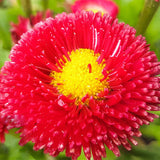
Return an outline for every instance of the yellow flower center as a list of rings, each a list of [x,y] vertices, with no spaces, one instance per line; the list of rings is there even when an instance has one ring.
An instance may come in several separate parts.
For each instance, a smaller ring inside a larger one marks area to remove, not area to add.
[[[78,49],[74,51],[73,50],[70,54],[69,52],[70,60],[66,60],[66,63],[63,64],[63,69],[62,67],[61,72],[52,71],[50,75],[53,79],[51,83],[54,86],[58,89],[59,93],[60,93],[66,96],[70,96],[78,102],[81,102],[82,98],[86,96],[86,95],[91,96],[92,96],[96,99],[98,99],[97,94],[105,90],[103,89],[108,88],[108,82],[105,80],[101,81],[104,77],[103,73],[102,72],[105,66],[104,61],[100,64],[98,64],[97,59],[99,56],[99,54],[95,54],[93,50],[87,49]]]
[[[94,5],[88,5],[85,10],[88,11],[93,11],[94,13],[101,12],[103,17],[104,13],[108,13],[105,9],[100,6]]]

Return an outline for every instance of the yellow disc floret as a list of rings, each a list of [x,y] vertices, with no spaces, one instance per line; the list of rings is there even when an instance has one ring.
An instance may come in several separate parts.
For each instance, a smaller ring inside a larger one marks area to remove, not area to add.
[[[53,77],[51,84],[57,88],[59,92],[60,93],[66,96],[71,96],[71,97],[76,99],[77,102],[81,101],[82,98],[87,95],[92,96],[97,99],[97,94],[104,90],[104,88],[108,88],[108,82],[105,80],[101,82],[101,80],[105,77],[102,73],[103,70],[105,65],[103,63],[99,64],[98,65],[97,59],[99,56],[99,54],[95,54],[93,50],[87,49],[78,49],[69,53],[70,59],[70,61],[67,60],[60,72],[56,72],[56,71],[51,72],[50,76]]]
[[[88,5],[85,10],[87,11],[91,11],[95,13],[100,12],[101,12],[103,17],[104,13],[108,13],[105,9],[100,6],[96,5]]]

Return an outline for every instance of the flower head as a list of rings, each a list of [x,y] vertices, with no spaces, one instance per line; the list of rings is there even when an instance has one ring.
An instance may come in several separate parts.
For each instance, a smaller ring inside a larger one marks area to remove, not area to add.
[[[18,17],[18,22],[19,20],[18,24],[16,24],[12,22],[11,25],[12,26],[11,31],[11,36],[12,40],[15,44],[18,43],[19,39],[20,40],[22,34],[26,32],[32,28],[33,28],[34,25],[39,22],[45,20],[45,18],[52,17],[52,12],[49,10],[47,10],[44,17],[43,16],[43,12],[37,12],[37,13],[34,17],[32,14],[30,18],[26,18],[21,16]]]
[[[88,12],[83,11],[74,13],[68,15],[64,13],[59,15],[55,19],[49,18],[43,22],[38,23],[33,29],[24,34],[18,44],[13,47],[10,56],[11,62],[6,62],[1,71],[0,90],[1,95],[0,104],[4,104],[3,114],[10,122],[10,128],[20,127],[21,138],[20,145],[23,145],[30,141],[34,142],[34,150],[44,149],[44,152],[56,156],[61,152],[65,150],[67,156],[76,160],[80,155],[83,148],[85,155],[88,160],[93,156],[94,160],[98,160],[106,156],[105,146],[112,150],[116,156],[120,156],[118,146],[122,145],[128,150],[132,149],[128,141],[136,145],[137,143],[132,136],[142,136],[138,128],[144,124],[148,124],[158,116],[146,111],[154,111],[159,110],[160,96],[160,78],[157,76],[160,72],[160,65],[154,52],[150,51],[149,46],[142,36],[135,37],[135,29],[123,23],[119,23],[107,14]]]
[[[110,0],[79,0],[75,1],[74,5],[72,5],[72,8],[71,6],[73,12],[79,11],[82,10],[92,11],[96,13],[96,12],[100,11],[98,12],[102,12],[102,14],[107,13],[111,16],[114,17],[116,17],[118,13],[118,9],[119,10],[117,5],[114,1]]]
[[[5,140],[5,133],[8,133],[7,126],[6,122],[4,121],[7,119],[3,118],[2,113],[3,109],[1,104],[0,106],[0,143],[3,143]]]

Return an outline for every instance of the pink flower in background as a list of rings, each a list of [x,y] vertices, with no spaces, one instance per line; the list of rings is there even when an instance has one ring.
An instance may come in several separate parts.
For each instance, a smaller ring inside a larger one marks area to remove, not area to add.
[[[160,65],[154,52],[151,51],[144,37],[141,36],[135,37],[135,29],[123,23],[119,23],[107,14],[88,12],[83,11],[74,13],[68,15],[64,13],[59,15],[55,19],[49,18],[43,22],[39,23],[31,30],[22,35],[21,39],[18,44],[13,47],[10,56],[11,61],[5,63],[0,75],[0,104],[4,105],[2,112],[4,118],[8,118],[10,128],[19,128],[21,135],[20,145],[23,145],[30,141],[34,142],[34,150],[44,149],[44,152],[54,156],[65,150],[67,156],[75,160],[80,156],[83,149],[87,160],[90,160],[92,156],[94,160],[100,160],[106,156],[106,146],[117,156],[121,155],[118,148],[121,145],[130,151],[131,147],[130,142],[136,145],[137,143],[133,137],[137,137],[141,136],[139,129],[141,125],[148,124],[159,117],[147,111],[155,111],[159,110],[160,98],[160,78],[156,75],[160,74]]]
[[[11,25],[12,26],[11,31],[11,36],[12,40],[15,44],[18,43],[19,39],[20,40],[22,34],[29,30],[29,29],[33,28],[34,25],[39,22],[44,20],[49,17],[52,17],[52,12],[49,10],[48,9],[43,17],[43,12],[36,12],[38,13],[34,16],[33,14],[30,18],[31,19],[20,16],[18,18],[18,24],[16,24],[12,22]]]
[[[85,10],[89,11],[90,10],[94,12],[98,12],[99,11],[103,13],[104,15],[104,13],[108,13],[110,16],[115,17],[117,16],[118,12],[118,7],[116,3],[114,1],[110,0],[77,0],[72,6],[72,8],[71,6],[73,12],[75,12],[81,10]]]

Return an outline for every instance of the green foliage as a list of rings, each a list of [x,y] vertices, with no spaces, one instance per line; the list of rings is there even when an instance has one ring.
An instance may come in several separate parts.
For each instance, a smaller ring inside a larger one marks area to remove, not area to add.
[[[145,35],[147,39],[147,41],[150,45],[151,43],[151,48],[154,52],[155,51],[156,54],[160,61],[160,8],[159,6],[158,10],[152,20],[150,25],[149,26]]]
[[[102,158],[102,160],[116,160],[116,156],[114,155],[112,151],[107,148],[106,147],[106,151],[107,157],[106,158]],[[80,157],[79,156],[78,160],[85,160],[86,159],[85,156],[84,152],[82,150],[82,153]],[[90,159],[93,160],[93,157]]]
[[[25,145],[23,147],[18,144],[20,139],[18,134],[15,134],[16,129],[12,129],[9,134],[6,135],[6,140],[5,144],[0,144],[0,155],[0,160],[46,160],[46,159],[45,155],[44,155],[42,150],[36,151],[33,150],[33,145],[32,143],[28,143]],[[1,158],[2,157],[4,157],[4,159]]]
[[[34,160],[34,159],[31,155],[27,150],[22,149],[22,147],[18,145],[18,143],[19,139],[10,134],[9,134],[7,135],[6,136],[6,141],[4,145],[4,148],[7,148],[8,154],[5,160],[23,160],[21,159],[26,160]]]
[[[5,61],[10,59],[8,57],[9,53],[9,50],[2,49],[2,46],[0,49],[0,68],[3,66]]]
[[[119,21],[121,21],[125,22],[125,23],[130,25],[134,27],[135,27],[138,20],[138,18],[143,7],[144,1],[145,0],[116,0],[114,1],[118,4],[119,8],[119,16],[118,14]]]
[[[64,0],[49,0],[48,5],[48,7],[52,10],[53,10],[54,13],[57,14],[65,11],[64,4]]]
[[[10,27],[11,29],[10,24],[12,22],[17,22],[17,19],[18,15],[23,15],[23,13],[21,9],[22,8],[17,7],[13,8],[8,7],[10,8],[4,9],[6,8],[0,8],[0,18],[1,16],[0,21],[0,43],[2,43],[2,47],[5,49],[9,49],[10,51],[11,45],[12,47],[10,32]]]
[[[137,146],[133,146],[132,150],[128,152],[127,151],[123,151],[120,153],[122,153],[120,157],[116,159],[119,160],[149,160],[153,159],[151,160],[156,160],[160,159],[160,154],[159,149],[160,151],[160,146],[153,142],[154,143],[152,143],[148,145],[140,144]]]
[[[0,144],[0,160],[8,160],[9,154],[9,150],[4,144]]]

